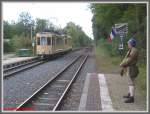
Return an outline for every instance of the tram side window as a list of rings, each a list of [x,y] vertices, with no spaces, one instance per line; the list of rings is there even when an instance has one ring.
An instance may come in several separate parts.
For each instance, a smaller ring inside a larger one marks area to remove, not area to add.
[[[37,37],[37,45],[40,45],[40,37]]]
[[[48,45],[51,45],[51,37],[48,37],[47,40]]]
[[[41,37],[41,45],[47,45],[47,38],[45,37]]]

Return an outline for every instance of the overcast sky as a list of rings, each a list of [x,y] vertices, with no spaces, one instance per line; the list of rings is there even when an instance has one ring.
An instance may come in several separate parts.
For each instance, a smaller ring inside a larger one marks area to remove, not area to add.
[[[92,14],[89,8],[88,9],[89,3],[75,2],[37,2],[3,2],[3,20],[6,20],[10,22],[13,20],[17,21],[20,13],[21,12],[25,11],[30,13],[33,19],[39,18],[46,19],[47,19],[56,25],[61,27],[62,28],[66,26],[66,22],[67,23],[71,21],[78,25],[80,25],[84,31],[89,37],[93,38],[92,31],[92,24],[91,20],[92,18]]]

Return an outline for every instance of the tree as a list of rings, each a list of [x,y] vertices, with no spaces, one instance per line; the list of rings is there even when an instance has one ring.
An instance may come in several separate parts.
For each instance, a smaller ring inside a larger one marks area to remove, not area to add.
[[[53,31],[57,29],[55,25],[53,23],[49,22],[49,20],[37,18],[36,21],[36,29],[35,27],[36,31],[35,29],[36,32],[41,32],[45,30],[52,30]]]
[[[70,23],[67,23],[67,25],[64,29],[65,32],[72,37],[73,42],[73,46],[75,47],[79,47],[89,45],[91,42],[90,38],[86,35],[80,26],[76,25],[72,22],[68,22]]]
[[[12,27],[7,21],[3,21],[4,33],[4,39],[11,39],[13,34]]]
[[[139,48],[141,54],[140,55],[141,60],[147,61],[146,60],[146,21],[147,17],[146,13],[146,4],[98,4],[92,3],[90,6],[91,12],[93,13],[92,24],[93,33],[95,41],[95,43],[99,41],[97,40],[103,39],[101,38],[107,39],[110,33],[112,26],[114,26],[115,23],[128,23],[128,34],[125,39],[124,41],[127,42],[128,39],[132,37],[133,37],[137,40],[138,44],[138,47],[136,48]],[[114,43],[112,44],[117,43],[117,39]],[[116,47],[112,47],[113,50]],[[111,53],[110,50],[109,53]]]
[[[45,30],[44,29],[48,28],[48,20],[42,19],[37,18],[36,21],[36,32],[40,32]]]
[[[19,27],[23,33],[23,34],[25,37],[29,37],[30,39],[30,37],[31,33],[30,35],[31,27],[33,27],[35,22],[34,21],[32,18],[30,13],[26,12],[21,12],[19,16],[18,23]]]

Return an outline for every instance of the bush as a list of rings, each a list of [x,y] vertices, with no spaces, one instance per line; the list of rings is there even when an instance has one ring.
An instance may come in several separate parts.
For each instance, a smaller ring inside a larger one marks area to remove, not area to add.
[[[6,53],[14,51],[12,45],[11,46],[10,42],[4,42],[4,53]]]
[[[31,49],[32,48],[31,45],[32,47],[31,42],[30,38],[25,37],[21,36],[19,36],[15,35],[11,40],[11,42],[12,46],[17,53],[18,49],[24,48]]]
[[[113,40],[113,42],[112,43],[108,42],[109,41],[103,38],[102,38],[98,41],[98,45],[101,47],[103,47],[103,48],[106,52],[106,54],[107,52],[109,56],[118,56],[119,55],[118,46],[118,39],[117,38]]]

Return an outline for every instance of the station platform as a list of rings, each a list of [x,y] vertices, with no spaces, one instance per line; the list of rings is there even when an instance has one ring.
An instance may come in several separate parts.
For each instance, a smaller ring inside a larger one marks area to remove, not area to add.
[[[81,98],[79,107],[79,111],[113,111],[113,109],[111,99],[109,95],[109,92],[107,86],[106,80],[104,74],[90,73],[88,73],[86,77],[85,83],[84,85],[83,92]]]
[[[9,64],[22,61],[25,60],[31,59],[36,57],[13,57],[11,58],[3,59],[3,65]]]
[[[126,76],[122,77],[118,74],[110,74],[92,73],[87,73],[87,75],[85,81],[84,86],[81,97],[80,102],[79,108],[78,109],[79,111],[83,111],[106,112],[128,111],[146,111],[146,98],[143,98],[143,97],[138,89],[136,87],[135,94],[135,102],[133,103],[124,103],[123,95],[126,95],[128,91],[128,87],[127,78]]]

